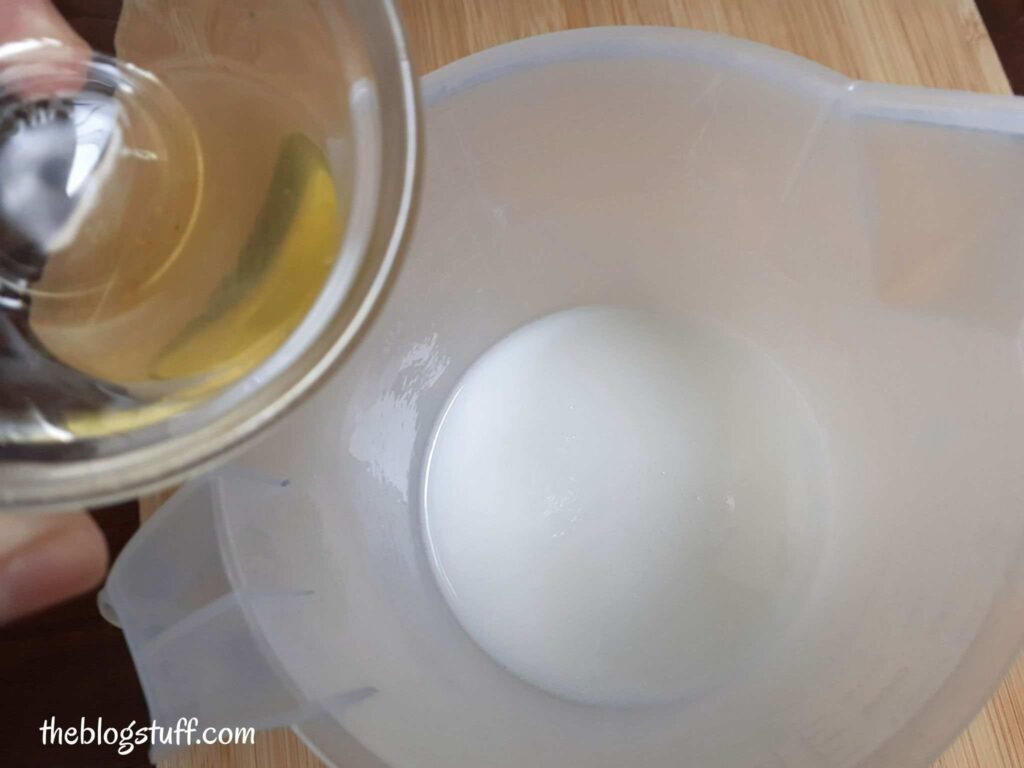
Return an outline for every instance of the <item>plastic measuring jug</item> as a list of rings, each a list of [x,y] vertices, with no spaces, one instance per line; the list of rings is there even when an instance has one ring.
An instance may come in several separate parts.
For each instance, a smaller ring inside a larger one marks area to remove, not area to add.
[[[1024,281],[1019,210],[1024,154],[1024,106],[1019,100],[852,82],[798,57],[739,40],[685,31],[629,28],[574,31],[520,41],[457,62],[425,78],[426,166],[421,208],[402,273],[350,364],[231,471],[182,490],[128,546],[110,574],[103,604],[124,628],[154,717],[196,716],[206,724],[291,725],[326,762],[340,766],[658,766],[830,768],[924,766],[963,727],[998,682],[1024,639],[1024,475],[1024,399],[1020,351]],[[762,349],[795,382],[821,430],[828,491],[813,569],[797,617],[763,645],[771,650],[756,664],[676,701],[643,707],[596,707],[541,691],[497,663],[461,628],[431,574],[421,524],[421,471],[430,433],[452,389],[473,361],[514,329],[554,311],[591,304],[642,306],[672,315],[705,317]]]

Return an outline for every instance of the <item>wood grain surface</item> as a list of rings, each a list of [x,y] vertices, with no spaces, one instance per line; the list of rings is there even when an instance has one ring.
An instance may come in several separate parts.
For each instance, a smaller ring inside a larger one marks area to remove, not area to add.
[[[640,24],[690,27],[736,35],[793,51],[837,70],[853,78],[1010,94],[1009,83],[973,0],[400,0],[410,46],[420,71],[424,73],[479,50],[530,35],[577,27],[616,24]],[[1024,661],[1015,667],[992,701],[936,764],[936,768],[1024,768]],[[323,765],[288,730],[259,734],[256,745],[196,749],[161,763],[161,768],[319,768]],[[143,501],[146,511],[154,507],[153,499]]]

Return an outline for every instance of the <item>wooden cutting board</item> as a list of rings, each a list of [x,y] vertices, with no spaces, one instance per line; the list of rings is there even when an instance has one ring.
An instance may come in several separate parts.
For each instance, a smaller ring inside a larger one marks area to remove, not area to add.
[[[690,27],[731,34],[793,51],[839,71],[853,78],[1007,94],[1011,90],[973,0],[399,0],[412,53],[422,74],[473,52],[526,36],[576,27],[621,24],[643,24]],[[1024,661],[1020,662],[978,718],[936,764],[935,768],[1024,768]],[[254,746],[193,749],[161,764],[161,768],[321,768],[323,764],[288,730],[260,733]],[[143,510],[154,509],[155,500],[143,500]]]

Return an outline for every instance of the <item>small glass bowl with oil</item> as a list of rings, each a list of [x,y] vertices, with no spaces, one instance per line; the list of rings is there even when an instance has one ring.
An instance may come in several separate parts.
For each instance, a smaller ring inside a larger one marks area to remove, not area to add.
[[[417,159],[416,91],[400,24],[390,0],[339,0],[317,3],[284,3],[271,0],[130,0],[124,4],[116,39],[117,58],[77,53],[51,40],[19,40],[0,45],[0,509],[45,509],[125,498],[174,483],[216,462],[293,407],[346,355],[386,289],[411,212]]]

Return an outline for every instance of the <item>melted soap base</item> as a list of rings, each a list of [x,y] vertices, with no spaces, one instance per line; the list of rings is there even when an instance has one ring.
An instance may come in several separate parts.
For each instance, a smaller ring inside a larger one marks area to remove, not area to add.
[[[827,499],[821,434],[799,390],[781,369],[749,343],[696,323],[684,329],[637,312],[607,307],[584,307],[551,315],[521,328],[492,347],[463,375],[435,428],[424,473],[423,516],[429,553],[440,588],[463,627],[498,663],[528,682],[560,697],[600,705],[638,705],[670,701],[721,683],[742,664],[764,653],[782,637],[815,560]]]

